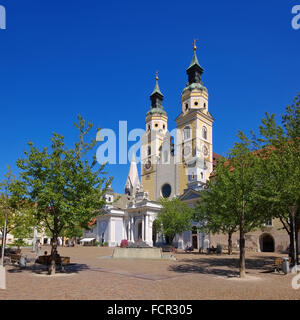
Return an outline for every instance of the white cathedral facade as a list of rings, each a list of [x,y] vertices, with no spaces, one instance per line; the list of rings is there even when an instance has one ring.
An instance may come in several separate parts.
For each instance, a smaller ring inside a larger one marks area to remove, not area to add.
[[[196,54],[196,47],[194,47],[194,55],[191,63],[187,71],[188,81],[181,95],[181,112],[176,120],[177,127],[175,141],[175,145],[168,130],[168,119],[167,114],[162,105],[163,96],[158,85],[158,77],[156,77],[156,85],[150,97],[152,105],[146,115],[146,133],[142,138],[141,161],[141,180],[139,176],[136,160],[132,158],[129,172],[125,186],[125,194],[116,194],[110,188],[105,195],[107,204],[101,209],[101,213],[95,220],[91,230],[85,230],[84,237],[94,238],[101,243],[106,243],[109,247],[119,246],[123,239],[133,242],[142,241],[151,246],[164,244],[163,235],[153,233],[153,223],[162,208],[159,202],[160,197],[169,198],[177,197],[192,207],[199,198],[200,191],[205,185],[213,169],[214,159],[212,144],[212,127],[213,119],[208,110],[208,92],[202,82],[201,77],[203,70],[198,61]],[[197,249],[209,247],[209,236],[198,232],[196,222],[192,230],[188,230],[176,236],[173,243],[175,247],[182,248],[193,245]]]

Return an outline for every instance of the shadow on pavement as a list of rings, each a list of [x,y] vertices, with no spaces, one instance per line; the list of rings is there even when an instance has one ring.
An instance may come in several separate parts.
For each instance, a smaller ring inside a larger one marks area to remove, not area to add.
[[[10,269],[7,270],[7,272],[12,274],[21,273],[45,274],[47,274],[48,270],[48,266],[35,263],[27,265],[25,268],[21,268],[18,266],[14,266]],[[89,266],[85,264],[71,263],[61,268],[60,266],[56,266],[56,273],[63,274],[74,274],[78,273],[82,271],[89,270],[90,268]]]
[[[184,273],[214,274],[220,276],[224,276],[231,277],[239,275],[239,256],[231,257],[225,257],[221,255],[217,257],[207,256],[202,258],[198,256],[194,258],[195,257],[180,260],[179,264],[174,264],[169,267],[169,271]],[[261,273],[270,273],[273,271],[273,267],[275,256],[253,256],[248,259],[246,257],[246,270],[256,270]]]
[[[183,265],[171,266],[169,267],[169,271],[171,271],[183,273],[190,273],[209,274],[213,274],[218,276],[235,277],[239,274],[239,272],[235,270],[220,269],[214,268],[208,268],[195,265],[187,264],[181,264]]]

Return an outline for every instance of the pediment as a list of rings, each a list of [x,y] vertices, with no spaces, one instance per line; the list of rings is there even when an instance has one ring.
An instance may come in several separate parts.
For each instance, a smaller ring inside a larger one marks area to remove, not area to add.
[[[200,192],[190,189],[188,190],[182,194],[179,198],[181,201],[194,199],[199,198],[200,198]]]

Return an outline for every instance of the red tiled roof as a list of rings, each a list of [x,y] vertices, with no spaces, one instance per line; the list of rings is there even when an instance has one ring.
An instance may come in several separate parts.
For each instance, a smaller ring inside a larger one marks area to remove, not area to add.
[[[267,147],[257,150],[251,152],[252,154],[257,155],[264,157],[266,156],[262,153],[264,152],[269,153],[269,150],[273,150],[276,148],[273,146],[267,146]],[[219,157],[221,157],[221,155],[217,154],[214,151],[213,153],[213,170],[214,168],[215,169],[216,162]],[[211,178],[215,176],[215,173],[214,170],[211,172],[210,177]],[[225,162],[225,164],[226,166],[230,164],[230,160],[229,160]],[[230,171],[232,171],[235,169],[232,167],[231,166]],[[299,139],[300,139],[300,138],[296,138]]]
[[[88,225],[91,226],[96,224],[97,220],[96,218],[95,218],[91,220],[91,223],[90,221]]]
[[[214,152],[213,153],[213,168],[215,168],[217,159],[221,157],[222,156]]]

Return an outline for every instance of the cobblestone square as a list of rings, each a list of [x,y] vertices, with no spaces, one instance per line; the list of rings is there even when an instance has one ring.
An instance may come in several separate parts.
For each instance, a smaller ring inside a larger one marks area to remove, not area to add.
[[[59,254],[71,257],[71,264],[67,266],[65,274],[59,272],[53,277],[46,276],[46,269],[34,264],[34,253],[29,249],[22,250],[30,260],[26,269],[21,270],[15,266],[7,266],[7,290],[0,290],[0,300],[20,299],[29,300],[67,300],[81,299],[88,300],[93,299],[109,300],[113,299],[126,300],[154,300],[161,299],[165,300],[238,299],[300,299],[300,291],[292,288],[291,283],[293,276],[292,274],[287,275],[271,272],[274,259],[281,254],[267,253],[247,253],[247,278],[243,280],[237,278],[239,253],[235,252],[231,257],[225,254],[219,255],[209,255],[196,253],[187,253],[180,251],[176,253],[177,261],[165,260],[110,259],[113,249],[100,247],[84,247],[78,246],[73,248],[59,247]],[[45,246],[41,250],[50,252],[50,247]]]

